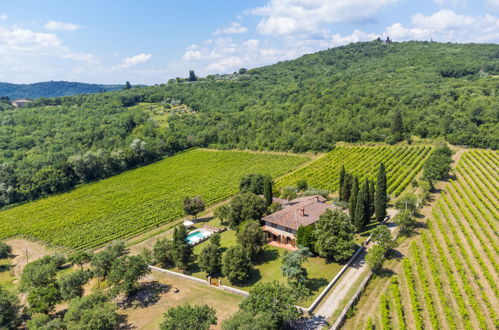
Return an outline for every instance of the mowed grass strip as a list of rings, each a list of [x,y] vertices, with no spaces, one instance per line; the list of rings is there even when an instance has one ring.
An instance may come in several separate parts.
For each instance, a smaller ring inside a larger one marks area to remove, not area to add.
[[[309,185],[319,189],[337,190],[339,182],[339,172],[344,164],[346,171],[359,177],[361,183],[366,178],[376,180],[377,170],[381,161],[385,164],[388,180],[388,192],[395,197],[401,193],[421,170],[427,157],[431,154],[432,146],[384,146],[382,147],[338,147],[324,156],[279,181],[278,186],[282,187],[296,184],[298,180],[306,180]]]
[[[95,248],[113,240],[126,238],[138,233],[172,221],[183,215],[183,197],[200,195],[208,205],[220,202],[237,192],[239,179],[247,173],[260,173],[278,177],[288,172],[309,159],[301,156],[235,151],[201,150],[195,149],[165,159],[156,163],[143,167],[97,182],[83,185],[70,192],[43,199],[0,212],[0,239],[18,235],[45,242],[51,245],[77,249]]]

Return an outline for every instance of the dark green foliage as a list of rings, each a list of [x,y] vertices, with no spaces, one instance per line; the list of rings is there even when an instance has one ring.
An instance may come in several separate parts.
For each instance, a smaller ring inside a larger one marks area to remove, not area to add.
[[[239,311],[222,323],[222,330],[256,330],[254,329],[262,330],[274,330],[278,328],[276,322],[273,320],[272,315],[268,314],[262,313],[255,315],[252,313],[241,311]]]
[[[83,265],[88,263],[91,261],[92,257],[92,252],[88,251],[78,251],[71,254],[68,258],[68,260],[71,264],[80,266],[80,268],[83,268]]]
[[[264,215],[267,210],[267,206],[265,200],[258,196],[252,193],[242,193],[244,194],[239,194],[233,197],[229,205],[230,209],[228,217],[229,226],[233,229],[237,228],[239,224],[247,220],[259,220]]]
[[[414,229],[416,225],[416,221],[411,211],[407,210],[403,210],[399,212],[395,218],[396,223],[397,222],[399,229],[399,233],[402,235],[408,236],[412,234]]]
[[[258,221],[248,220],[240,225],[238,229],[237,238],[237,242],[250,257],[250,259],[254,261],[262,249],[265,244],[265,235]]]
[[[67,328],[62,319],[57,317],[52,319],[49,315],[45,314],[35,314],[27,323],[27,328],[30,330],[63,330]]]
[[[3,242],[0,242],[0,259],[8,258],[11,254],[12,253],[12,249],[10,246]]]
[[[403,140],[404,136],[404,129],[402,117],[402,113],[401,113],[400,109],[397,109],[393,115],[392,120],[391,127],[391,131],[392,135],[390,141],[391,143],[395,143],[400,141]]]
[[[155,262],[159,263],[160,267],[168,268],[174,265],[173,250],[173,241],[164,237],[163,239],[158,239],[155,243],[153,247],[153,255]]]
[[[210,276],[216,276],[221,273],[222,261],[222,250],[220,249],[219,242],[213,241],[213,236],[210,240],[210,244],[205,247],[201,252],[198,257],[198,262],[200,269],[207,273]]]
[[[110,271],[115,260],[120,257],[126,253],[125,245],[123,241],[115,241],[108,245],[107,245],[105,249],[100,252],[96,253],[92,256],[91,264],[92,270],[98,278],[106,278]]]
[[[190,70],[189,73],[188,81],[193,82],[193,81],[197,81],[197,76],[196,76],[194,71],[192,70]]]
[[[0,329],[17,329],[21,322],[20,311],[20,305],[17,296],[11,293],[4,289],[0,285]]]
[[[124,88],[125,90],[130,89],[131,89],[131,85],[129,81],[126,81]]]
[[[296,187],[287,186],[289,187],[284,187],[281,192],[281,196],[280,197],[289,201],[294,199],[297,198],[297,191]]]
[[[70,303],[68,309],[64,317],[64,320],[70,329],[75,329],[92,330],[96,329],[103,330],[115,330],[120,322],[120,317],[116,312],[116,308],[113,304],[109,303],[107,297],[102,293],[96,293],[94,294],[74,299]]]
[[[160,326],[160,330],[206,330],[210,329],[211,325],[216,325],[217,323],[216,310],[206,305],[198,306],[185,305],[171,308],[164,315],[165,319]]]
[[[113,264],[110,272],[108,278],[109,283],[113,286],[112,293],[116,294],[122,292],[128,295],[135,293],[139,289],[138,282],[141,278],[150,273],[150,270],[145,260],[140,256],[125,256],[117,259]]]
[[[362,231],[362,230],[369,221],[368,217],[368,210],[365,208],[368,207],[368,197],[369,199],[367,187],[364,183],[361,188],[357,195],[357,199],[355,203],[355,210],[354,215],[352,219],[355,227],[358,232]],[[353,199],[353,194],[352,197]]]
[[[196,196],[191,198],[189,197],[185,197],[183,202],[184,204],[184,211],[186,214],[194,216],[196,220],[197,218],[197,214],[205,210],[205,204],[201,197],[200,196]]]
[[[43,313],[47,313],[52,312],[56,305],[61,299],[60,290],[55,282],[49,284],[45,286],[38,286],[31,289],[28,294],[28,301],[31,312]]]
[[[267,183],[269,179],[272,183],[272,179],[269,175],[255,174],[249,174],[240,179],[239,189],[241,194],[246,193],[252,193],[258,195],[264,194],[264,190]]]
[[[297,182],[296,185],[298,191],[303,192],[307,190],[308,189],[308,185],[307,181],[303,180],[301,180]]]
[[[365,179],[364,183],[362,187],[362,192],[364,196],[363,203],[364,201],[364,207],[363,205],[364,210],[363,215],[364,227],[368,225],[370,221],[371,217],[371,212],[370,207],[371,209],[371,204],[373,204],[373,200],[371,200],[370,188],[370,184],[368,179]]]
[[[58,281],[61,297],[63,300],[67,301],[77,297],[81,297],[84,292],[83,287],[88,281],[92,276],[90,272],[82,270],[78,270],[68,274],[61,277]]]
[[[242,282],[248,279],[253,266],[250,258],[246,252],[242,247],[238,246],[233,246],[228,249],[224,254],[222,260],[222,272],[224,276],[226,276],[231,283]]]
[[[283,327],[286,323],[297,319],[300,315],[295,306],[296,303],[293,292],[291,289],[275,281],[271,282],[258,284],[250,291],[250,295],[240,304],[240,309],[244,312],[250,313],[254,315],[268,314],[279,327]]]
[[[353,254],[355,245],[353,233],[355,229],[350,220],[349,216],[339,210],[328,210],[323,214],[321,215],[319,220],[315,225],[314,235],[316,238],[315,249],[318,254],[323,257],[335,261],[342,261],[348,259]]]
[[[230,205],[226,204],[224,204],[215,209],[214,213],[214,217],[220,219],[220,220],[222,224],[226,224],[229,220],[230,214]]]
[[[379,167],[378,172],[375,193],[375,204],[374,202],[375,210],[376,220],[380,222],[384,220],[386,216],[387,200],[387,185],[385,168],[384,163],[381,163]]]
[[[384,248],[378,245],[374,245],[371,249],[370,248],[366,256],[366,262],[371,270],[375,273],[379,273],[382,268],[383,264],[386,259],[385,253],[386,251]]]
[[[423,179],[427,181],[432,185],[438,181],[444,179],[447,175],[450,170],[450,164],[452,160],[452,152],[449,147],[445,144],[444,144],[435,148],[435,149],[425,163],[423,170]]]
[[[314,233],[314,225],[312,224],[313,225],[304,226],[300,226],[297,231],[296,235],[297,245],[303,247],[307,247],[310,251],[315,252],[314,247],[316,239]]]
[[[270,177],[266,177],[264,184],[263,191],[263,195],[267,206],[270,206],[272,204],[273,200],[273,183],[271,178]]]
[[[369,198],[370,205],[369,209],[370,213],[369,218],[370,218],[374,215],[375,211],[375,185],[374,181],[370,181],[369,184],[369,194],[370,200]]]
[[[355,215],[357,202],[358,198],[359,190],[358,178],[353,176],[351,188],[351,193],[349,199],[349,214],[353,224],[355,220],[356,219]]]
[[[90,84],[77,82],[57,81],[49,81],[47,82],[42,82],[30,84],[22,84],[0,83],[0,95],[5,95],[9,97],[11,101],[19,99],[32,99],[57,97],[81,94],[98,93],[118,90],[123,87],[120,85],[112,85]]]
[[[349,202],[351,196],[354,180],[355,179],[351,174],[347,173],[345,173],[343,183],[341,187],[340,188],[341,193],[343,193],[339,196],[340,201]]]
[[[394,239],[393,239],[390,231],[386,225],[380,225],[373,229],[371,233],[373,242],[380,246],[387,252],[394,247],[395,243]]]
[[[307,270],[302,266],[305,261],[311,256],[311,251],[306,247],[287,253],[283,258],[281,268],[283,274],[287,279],[289,284],[294,286],[297,285],[302,285],[306,283],[307,277]]]
[[[33,289],[39,287],[45,287],[51,285],[55,283],[55,277],[57,272],[57,268],[56,264],[53,259],[47,258],[43,258],[27,264],[22,273],[21,278],[21,283],[20,290],[23,292],[28,292]]]
[[[181,225],[174,229],[173,237],[172,254],[173,259],[176,267],[182,270],[186,270],[189,264],[193,258],[193,247],[188,243],[187,238],[188,234],[185,226]]]

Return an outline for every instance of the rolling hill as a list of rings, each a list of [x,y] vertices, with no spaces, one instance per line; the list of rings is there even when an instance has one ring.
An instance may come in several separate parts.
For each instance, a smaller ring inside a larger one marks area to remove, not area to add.
[[[34,99],[42,97],[48,98],[74,95],[81,94],[106,92],[118,90],[124,87],[121,85],[114,85],[92,84],[76,82],[58,81],[49,81],[47,82],[43,82],[28,84],[15,84],[3,82],[0,82],[0,96],[8,96],[11,100],[22,99]]]
[[[29,108],[0,110],[0,206],[36,198],[69,189],[79,183],[103,178],[125,170],[146,164],[191,147],[208,147],[222,149],[274,150],[299,152],[312,151],[329,152],[338,141],[357,142],[377,141],[393,144],[403,140],[410,144],[414,137],[432,140],[440,137],[453,144],[497,149],[499,145],[499,78],[499,44],[445,44],[433,42],[406,42],[389,44],[373,41],[352,44],[303,56],[297,59],[225,76],[212,75],[190,82],[184,79],[172,80],[162,85],[103,93],[36,99]]]

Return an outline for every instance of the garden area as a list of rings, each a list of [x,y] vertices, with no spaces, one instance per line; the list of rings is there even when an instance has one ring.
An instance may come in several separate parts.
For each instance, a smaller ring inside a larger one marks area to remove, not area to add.
[[[256,284],[261,283],[270,282],[275,280],[283,284],[288,280],[283,274],[281,268],[283,256],[290,251],[272,246],[266,245],[261,253],[254,262],[254,268],[250,273],[249,279],[242,283],[238,284],[232,284],[224,277],[220,277],[222,284],[230,286],[247,291],[250,291]],[[298,303],[303,307],[308,307],[340,270],[343,266],[343,264],[332,262],[328,262],[323,258],[316,256],[312,256],[302,266],[307,270],[308,280],[306,285],[311,290],[311,295]],[[220,247],[224,252],[230,247],[237,245],[236,230],[229,229],[220,234]],[[189,274],[199,278],[205,279],[207,274],[201,270],[197,262],[193,262],[188,269]],[[205,222],[199,222],[194,226],[199,227],[206,224],[212,226],[221,227],[220,219],[212,218]],[[208,240],[194,247],[194,254],[199,255],[203,249],[209,245],[210,241]]]

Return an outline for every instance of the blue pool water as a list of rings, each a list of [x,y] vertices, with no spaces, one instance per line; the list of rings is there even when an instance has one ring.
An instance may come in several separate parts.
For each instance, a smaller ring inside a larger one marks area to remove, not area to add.
[[[192,245],[209,236],[210,236],[210,234],[205,232],[199,231],[195,231],[189,234],[188,233],[187,239],[188,243]]]

